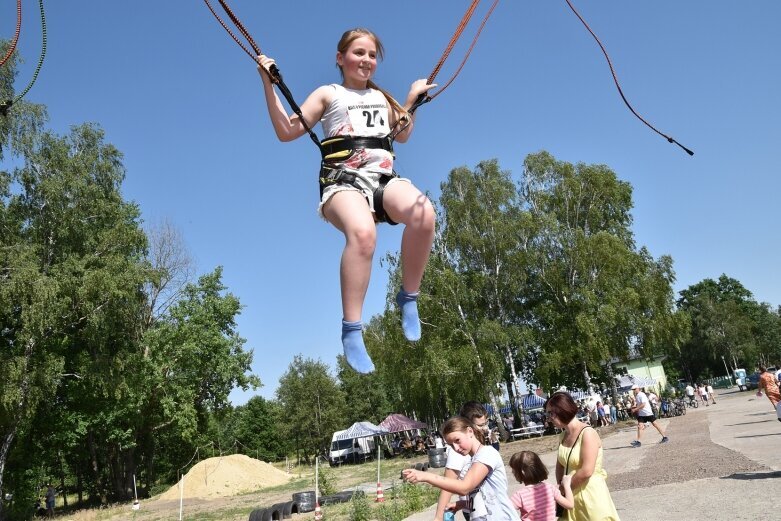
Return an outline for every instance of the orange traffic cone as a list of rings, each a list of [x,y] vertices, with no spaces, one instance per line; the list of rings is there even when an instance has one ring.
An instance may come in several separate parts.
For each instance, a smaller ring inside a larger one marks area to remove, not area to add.
[[[321,521],[323,517],[323,516],[320,505],[318,500],[316,504],[315,512],[314,517],[315,521]]]
[[[380,482],[377,483],[376,502],[384,502],[384,496],[382,486]]]

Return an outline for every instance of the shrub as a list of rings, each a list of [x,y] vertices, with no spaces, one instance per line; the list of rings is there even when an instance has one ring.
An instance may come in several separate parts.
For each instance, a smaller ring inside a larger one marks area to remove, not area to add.
[[[349,517],[349,521],[370,521],[372,518],[372,511],[368,497],[364,494],[354,494],[350,502]]]
[[[319,491],[321,495],[329,495],[333,494],[337,491],[336,476],[333,470],[326,466],[320,466],[319,471]]]

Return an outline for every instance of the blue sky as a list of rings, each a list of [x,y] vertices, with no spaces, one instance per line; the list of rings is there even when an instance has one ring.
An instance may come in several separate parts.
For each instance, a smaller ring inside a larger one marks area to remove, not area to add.
[[[600,50],[563,1],[502,1],[460,76],[442,96],[420,109],[413,138],[397,148],[396,170],[436,198],[450,170],[494,158],[518,176],[525,155],[545,148],[562,161],[606,164],[634,187],[634,228],[638,244],[674,258],[678,289],[724,272],[742,282],[759,300],[781,305],[777,199],[781,189],[779,171],[781,60],[781,4],[775,0],[732,1],[716,0],[633,2],[579,0],[575,4],[607,47],[629,101],[646,119],[696,152],[692,158],[650,131],[630,114],[619,98]],[[46,1],[49,47],[42,73],[27,99],[48,105],[51,129],[64,134],[72,124],[96,121],[125,156],[127,175],[123,193],[139,204],[147,223],[167,219],[180,229],[201,274],[223,265],[225,283],[244,305],[238,329],[256,355],[253,367],[265,386],[253,392],[234,392],[231,399],[239,405],[256,393],[272,398],[279,378],[296,353],[332,364],[341,350],[338,266],[343,240],[340,234],[316,216],[318,151],[306,137],[292,143],[278,143],[267,116],[259,78],[253,63],[231,40],[200,1],[171,0],[95,1]],[[341,32],[355,26],[368,26],[381,36],[387,53],[374,79],[402,100],[413,80],[428,76],[469,2],[465,1],[336,2],[231,0],[230,4],[266,54],[275,57],[287,83],[300,103],[318,85],[340,81],[333,56]],[[364,320],[383,310],[387,277],[378,259],[400,246],[400,228],[380,228],[374,272],[364,310]],[[17,89],[27,85],[41,46],[36,3],[27,0],[19,49],[27,60],[18,73]],[[10,39],[15,25],[14,1],[0,2],[0,36]],[[440,77],[447,78],[460,59],[464,46],[458,46]]]

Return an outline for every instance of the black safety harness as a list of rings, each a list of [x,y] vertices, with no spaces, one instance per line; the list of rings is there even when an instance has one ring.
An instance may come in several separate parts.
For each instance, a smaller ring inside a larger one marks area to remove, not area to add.
[[[354,155],[360,149],[383,149],[393,154],[392,140],[388,136],[382,137],[335,136],[321,140],[320,147],[322,157],[319,180],[321,199],[326,188],[336,184],[346,184],[361,190],[356,174],[339,165]],[[376,222],[385,222],[391,225],[397,224],[388,217],[383,206],[384,190],[390,180],[398,176],[395,171],[389,174],[381,174],[378,185],[372,193],[374,213]]]

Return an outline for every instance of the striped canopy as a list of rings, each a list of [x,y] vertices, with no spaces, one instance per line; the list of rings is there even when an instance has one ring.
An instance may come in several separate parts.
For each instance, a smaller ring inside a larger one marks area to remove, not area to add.
[[[530,394],[523,396],[522,405],[524,410],[528,410],[539,409],[543,408],[546,401],[546,399],[536,395],[537,394]]]
[[[387,429],[375,425],[367,421],[362,422],[356,422],[346,430],[335,437],[337,441],[342,440],[353,439],[373,436],[390,433]]]
[[[618,387],[622,390],[626,390],[630,389],[633,385],[637,385],[642,388],[645,387],[653,387],[658,383],[655,379],[648,377],[640,377],[632,375],[623,375],[617,379],[617,383]]]
[[[394,413],[396,414],[391,414],[382,421],[378,426],[385,429],[391,433],[420,429],[427,429],[428,427],[425,423],[411,419],[402,414]]]

